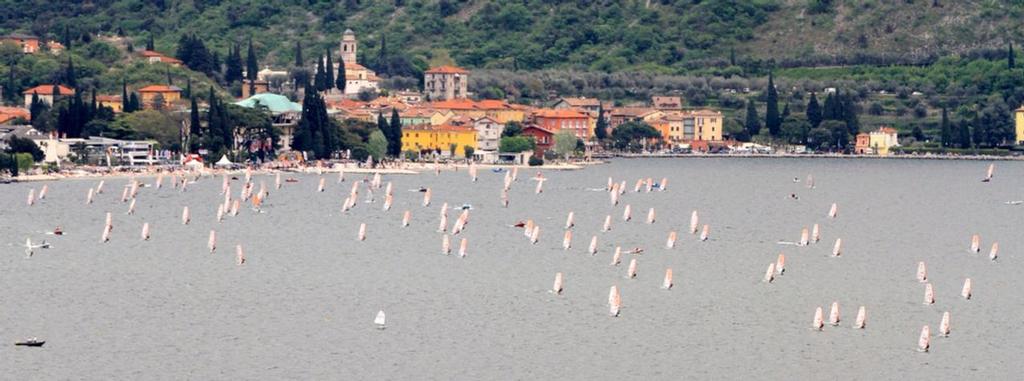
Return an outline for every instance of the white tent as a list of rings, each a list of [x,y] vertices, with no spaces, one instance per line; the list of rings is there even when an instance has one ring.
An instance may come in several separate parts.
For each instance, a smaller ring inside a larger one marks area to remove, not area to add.
[[[220,166],[224,167],[225,166],[230,166],[235,165],[225,156],[227,155],[222,155],[221,159],[215,163],[216,166]]]

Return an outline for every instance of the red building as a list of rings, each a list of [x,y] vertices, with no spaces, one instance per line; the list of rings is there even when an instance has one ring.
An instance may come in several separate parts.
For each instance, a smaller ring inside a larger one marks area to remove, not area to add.
[[[572,132],[576,137],[587,141],[592,134],[592,128],[589,116],[581,112],[570,109],[539,109],[534,112],[533,117],[533,122],[538,126],[548,131],[555,133],[566,131]]]
[[[544,128],[535,124],[524,126],[522,135],[532,138],[535,143],[534,156],[543,157],[543,153],[551,149],[554,144],[554,136],[555,132]]]

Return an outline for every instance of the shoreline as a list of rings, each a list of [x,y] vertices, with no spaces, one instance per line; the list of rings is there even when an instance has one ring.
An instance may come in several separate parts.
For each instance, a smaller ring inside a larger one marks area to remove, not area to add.
[[[869,155],[810,154],[615,154],[598,156],[594,158],[607,159],[633,159],[666,158],[678,159],[693,158],[725,158],[748,159],[760,159],[764,158],[775,159],[858,159],[881,160],[953,160],[976,161],[1022,161],[1024,157],[1018,156],[1001,156],[979,155],[962,156],[940,155],[891,155],[887,156]]]
[[[1010,156],[986,156],[982,155],[960,156],[938,155],[894,155],[888,156],[866,155],[808,154],[694,154],[620,154],[595,156],[595,160],[533,166],[505,164],[474,164],[478,169],[491,170],[518,167],[531,170],[582,170],[591,166],[605,164],[614,159],[791,159],[899,160],[943,160],[966,161],[1023,161],[1024,157]],[[146,171],[135,173],[122,171],[23,175],[11,178],[12,183],[62,180],[138,178],[154,177],[160,174],[176,174],[197,175],[202,177],[221,175],[237,175],[245,173],[246,169],[218,169],[204,168],[204,171],[164,171],[158,172]],[[434,171],[433,163],[406,163],[401,167],[377,168],[363,168],[347,163],[341,165],[321,168],[313,167],[304,167],[273,169],[254,169],[253,174],[289,173],[316,174],[345,172],[355,174],[418,175]],[[462,163],[441,163],[441,171],[468,170],[470,164]]]

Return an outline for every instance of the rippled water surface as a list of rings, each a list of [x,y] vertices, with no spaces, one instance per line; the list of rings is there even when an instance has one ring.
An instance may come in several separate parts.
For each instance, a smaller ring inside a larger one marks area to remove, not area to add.
[[[998,162],[993,182],[980,183],[988,162],[894,160],[677,159],[673,160],[621,160],[580,171],[545,171],[544,193],[534,194],[533,170],[524,169],[512,188],[510,209],[499,206],[503,175],[481,170],[479,182],[471,183],[466,171],[383,177],[395,185],[395,206],[383,212],[381,190],[375,203],[365,203],[365,187],[353,212],[340,213],[341,203],[358,174],[337,185],[337,175],[327,175],[327,192],[317,193],[317,175],[296,175],[299,181],[274,191],[272,176],[255,176],[272,190],[260,215],[245,207],[239,216],[215,222],[221,178],[202,179],[182,193],[169,187],[141,189],[134,216],[119,199],[127,179],[109,179],[93,205],[83,203],[95,179],[0,185],[0,365],[9,379],[894,379],[1019,379],[1024,338],[1024,298],[1021,294],[1022,207],[1003,203],[1024,198],[1024,167],[1014,162]],[[442,256],[438,217],[443,202],[473,205],[468,228],[453,239],[453,255],[461,238],[468,238],[468,257]],[[952,336],[933,339],[930,354],[915,351],[922,324],[936,332],[943,311],[952,313]],[[810,330],[814,310],[835,301],[842,307],[842,325],[817,332]],[[615,246],[644,248],[636,279],[625,279],[628,255],[619,266],[609,266]],[[918,261],[926,261],[937,304],[923,306],[923,286],[914,278]],[[801,228],[820,223],[823,242],[803,248],[777,242],[798,240]],[[780,252],[787,254],[786,273],[770,285],[760,282],[766,268]],[[704,243],[686,232],[693,209],[710,228],[712,238]],[[633,184],[640,178],[670,179],[666,192],[633,193]],[[540,242],[534,246],[511,224],[531,218],[541,226]],[[630,188],[616,208],[602,189],[610,176]],[[620,288],[624,307],[618,319],[607,316],[607,293],[612,284]],[[574,248],[561,249],[567,212],[575,211]],[[24,238],[50,241],[54,247],[25,258]],[[25,206],[27,193],[47,183],[50,194],[34,206]],[[12,342],[32,335],[48,340],[44,348],[14,347]],[[99,242],[107,211],[113,214],[114,231],[110,243]],[[557,271],[565,274],[565,292],[559,297],[548,292]],[[867,330],[850,326],[859,305],[867,306]],[[674,269],[675,287],[670,291],[659,289],[665,268]],[[973,279],[974,297],[968,301],[958,296],[965,277]],[[379,309],[387,311],[388,329],[378,331],[371,322]],[[211,255],[205,247],[210,228],[217,230],[219,251]],[[249,262],[240,267],[234,263],[234,244],[243,245]],[[970,237],[981,235],[983,254],[967,253]],[[433,188],[433,205],[423,208],[420,185]],[[987,260],[988,246],[997,240],[1002,248],[997,262]],[[144,242],[138,238],[143,222],[150,222],[153,239]],[[675,249],[665,249],[666,236],[677,229],[680,239]],[[835,238],[843,239],[843,256],[829,256]],[[59,238],[42,233],[61,224],[68,234]],[[813,173],[816,189],[792,181]],[[182,206],[191,207],[192,223],[181,225]],[[613,215],[612,232],[600,232],[605,215]],[[401,228],[402,211],[412,211],[412,226]],[[367,241],[357,242],[358,225],[367,223]],[[587,254],[587,244],[597,234],[598,255]],[[633,221],[621,221],[624,205],[632,205]],[[834,201],[840,206],[837,220],[825,216]],[[657,211],[653,226],[644,222],[649,207]],[[237,196],[241,181],[232,181],[232,192]]]

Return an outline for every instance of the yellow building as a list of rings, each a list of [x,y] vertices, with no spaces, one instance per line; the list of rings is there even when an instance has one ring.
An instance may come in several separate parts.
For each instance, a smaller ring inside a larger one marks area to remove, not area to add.
[[[699,109],[701,110],[669,112],[659,119],[647,122],[660,130],[666,141],[675,142],[710,141],[721,141],[723,120],[721,112],[707,109]]]
[[[466,156],[465,147],[477,148],[476,130],[471,127],[454,126],[447,124],[436,126],[422,124],[424,125],[403,126],[402,150],[420,152],[428,150],[440,150],[442,155],[449,155],[451,145],[455,143],[457,156]]]
[[[1014,110],[1015,128],[1015,144],[1024,144],[1024,106]]]
[[[158,85],[150,85],[137,90],[140,95],[142,106],[147,109],[164,108],[179,101],[181,97],[182,90],[176,86]]]
[[[875,154],[881,156],[889,156],[891,148],[899,145],[898,140],[898,134],[895,129],[888,127],[882,127],[877,130],[866,133],[861,133],[856,136],[855,151],[858,154]]]

